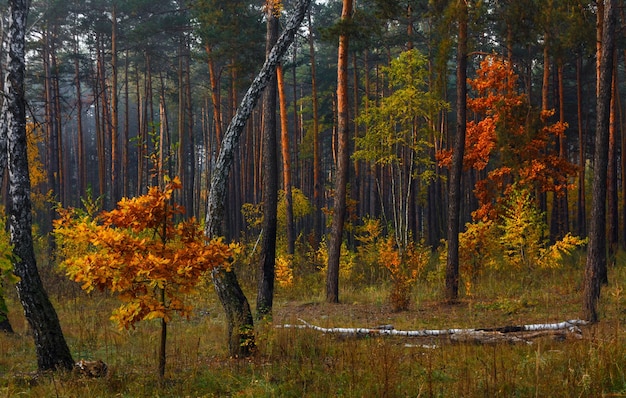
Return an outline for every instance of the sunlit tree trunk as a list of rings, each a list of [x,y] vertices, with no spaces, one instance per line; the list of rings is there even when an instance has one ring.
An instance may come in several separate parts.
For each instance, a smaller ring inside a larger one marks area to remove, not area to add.
[[[287,250],[287,254],[294,254],[295,248],[295,230],[293,216],[292,195],[292,191],[290,142],[288,126],[288,112],[286,100],[284,76],[282,65],[279,64],[277,68],[277,80],[279,97],[280,115],[281,137],[282,162],[283,168],[283,185],[285,201],[286,215],[286,228]]]
[[[212,55],[212,49],[210,45],[206,43],[205,50],[208,56],[209,77],[211,88],[211,100],[213,108],[213,117],[216,145],[216,151],[219,151],[221,140],[223,135],[222,131],[221,110],[221,101],[219,81],[218,75],[216,71],[215,62]]]
[[[618,247],[618,225],[619,221],[618,208],[617,160],[617,143],[618,126],[617,115],[619,111],[617,107],[618,103],[617,99],[618,92],[617,69],[615,66],[613,70],[611,103],[610,104],[609,129],[609,137],[607,165],[607,216],[608,258],[607,265],[615,265],[617,251]],[[614,66],[616,64],[616,51],[613,55]]]
[[[335,180],[334,203],[334,210],[329,240],[326,288],[326,301],[330,303],[337,303],[339,299],[339,273],[340,255],[343,238],[343,234],[346,211],[346,200],[349,169],[349,135],[348,72],[348,33],[344,31],[340,33],[339,41],[337,71],[337,127],[338,133],[337,164]],[[343,7],[341,17],[342,23],[347,23],[352,19],[353,0],[343,0]]]

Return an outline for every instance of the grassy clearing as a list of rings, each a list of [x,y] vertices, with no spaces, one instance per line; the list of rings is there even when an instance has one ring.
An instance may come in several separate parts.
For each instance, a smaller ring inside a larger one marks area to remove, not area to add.
[[[394,313],[386,300],[390,286],[343,286],[342,304],[330,305],[323,302],[323,278],[312,277],[288,290],[280,290],[277,295],[273,323],[257,324],[258,352],[252,359],[238,360],[228,358],[224,343],[224,319],[222,310],[210,286],[193,298],[197,308],[190,319],[174,319],[168,331],[168,363],[165,386],[159,387],[156,368],[158,323],[143,322],[134,330],[120,331],[107,319],[117,300],[103,294],[86,296],[69,282],[48,277],[49,288],[75,359],[103,359],[111,371],[105,379],[88,379],[69,374],[46,374],[33,378],[36,362],[31,338],[15,297],[10,297],[11,321],[17,332],[14,336],[0,335],[0,395],[8,397],[195,397],[229,396],[248,397],[419,397],[581,397],[626,396],[626,340],[623,284],[626,274],[623,265],[609,271],[611,284],[602,290],[601,323],[584,329],[583,338],[557,341],[549,337],[534,340],[533,344],[474,345],[435,340],[395,338],[352,338],[324,335],[314,331],[274,328],[276,324],[297,323],[300,318],[319,326],[365,327],[391,323],[397,329],[468,327],[489,327],[531,323],[562,321],[580,317],[583,258],[579,255],[563,269],[526,272],[494,271],[482,274],[472,287],[472,295],[455,305],[443,305],[441,299],[442,283],[435,270],[414,287],[410,311]],[[250,302],[254,302],[251,286],[248,290]]]

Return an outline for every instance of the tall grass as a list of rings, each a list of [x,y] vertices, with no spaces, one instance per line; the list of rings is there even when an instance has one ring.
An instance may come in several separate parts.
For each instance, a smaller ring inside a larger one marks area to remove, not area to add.
[[[35,375],[36,363],[32,339],[15,297],[9,297],[10,315],[16,335],[0,335],[0,397],[217,397],[221,396],[260,397],[579,397],[626,396],[626,342],[623,282],[626,276],[626,269],[620,266],[610,270],[610,285],[603,288],[601,303],[601,321],[593,326],[583,327],[583,339],[570,338],[561,341],[546,337],[534,340],[532,344],[462,344],[440,339],[415,339],[380,337],[361,338],[325,335],[311,330],[277,328],[283,323],[298,323],[299,318],[321,326],[370,327],[389,323],[398,329],[504,326],[514,324],[561,321],[581,316],[583,260],[579,255],[562,269],[533,271],[527,274],[502,270],[485,272],[472,287],[472,294],[453,306],[443,304],[441,282],[434,268],[430,277],[421,279],[412,292],[410,310],[394,313],[387,301],[390,285],[386,281],[374,286],[343,284],[340,296],[343,304],[333,305],[323,303],[323,279],[310,275],[288,289],[278,290],[275,302],[273,321],[257,325],[258,353],[251,359],[229,359],[225,345],[224,316],[210,285],[192,297],[196,309],[190,319],[174,319],[169,328],[168,361],[165,384],[159,387],[157,371],[157,322],[144,322],[132,330],[118,330],[108,319],[111,309],[117,305],[116,299],[105,294],[84,295],[69,283],[57,280],[50,290],[75,359],[103,359],[111,370],[106,378],[92,379],[64,373]],[[246,288],[251,303],[253,287]]]

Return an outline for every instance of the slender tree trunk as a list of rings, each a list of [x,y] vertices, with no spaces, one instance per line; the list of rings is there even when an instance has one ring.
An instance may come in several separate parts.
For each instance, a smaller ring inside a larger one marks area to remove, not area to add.
[[[283,174],[283,184],[285,200],[286,216],[286,227],[287,253],[293,255],[295,251],[295,230],[293,216],[292,193],[290,142],[288,127],[288,112],[286,100],[284,76],[282,65],[279,64],[277,68],[277,80],[279,97],[280,111],[281,139]]]
[[[76,97],[77,129],[77,155],[78,185],[77,189],[78,199],[84,196],[87,185],[86,178],[86,162],[84,136],[82,118],[83,109],[82,106],[82,95],[80,69],[79,50],[79,35],[75,36],[74,60]]]
[[[196,179],[196,163],[195,143],[193,131],[194,131],[194,124],[192,96],[191,70],[190,63],[191,54],[189,44],[185,39],[184,51],[185,79],[186,82],[184,91],[185,99],[185,116],[186,126],[185,133],[187,137],[184,159],[185,172],[187,180],[186,187],[184,187],[184,194],[183,203],[187,211],[187,216],[196,216],[200,213],[197,208],[197,204],[194,199],[196,190],[194,190]]]
[[[213,107],[213,115],[216,143],[216,151],[219,151],[223,133],[222,132],[221,109],[221,100],[220,95],[219,78],[215,69],[215,63],[212,54],[212,49],[210,45],[206,43],[205,50],[208,56],[208,63],[211,91],[211,99]]]
[[[300,0],[294,12],[262,68],[254,80],[241,102],[234,117],[226,130],[211,179],[211,187],[208,200],[205,227],[205,232],[208,237],[222,237],[222,223],[224,216],[224,202],[226,194],[228,176],[233,160],[234,153],[241,133],[251,113],[263,90],[275,73],[275,68],[293,40],[310,4],[311,0]],[[212,273],[215,288],[226,313],[228,328],[229,352],[234,356],[249,356],[254,347],[253,320],[248,302],[240,287],[234,272],[220,267]]]
[[[613,53],[615,46],[614,35],[615,31],[617,8],[617,0],[605,0],[604,5],[602,43],[600,54],[598,61],[599,69],[596,134],[594,157],[594,171],[591,214],[589,229],[589,242],[584,280],[583,307],[585,319],[594,323],[598,320],[597,307],[597,302],[600,296],[601,284],[608,283],[607,273],[606,244],[606,193],[608,154],[609,125],[611,94],[611,85],[613,73]]]
[[[460,219],[461,189],[461,180],[463,169],[463,162],[466,132],[467,110],[467,10],[467,4],[465,0],[460,0],[458,4],[458,25],[459,31],[457,47],[457,121],[457,134],[454,146],[452,162],[450,174],[448,225],[448,250],[446,270],[446,301],[453,302],[458,299],[459,281],[459,241]]]
[[[117,43],[117,8],[113,3],[111,17],[112,22],[111,45],[111,108],[111,128],[110,126],[111,136],[110,140],[111,148],[111,204],[117,203],[120,198],[119,180],[119,171],[118,126],[118,96],[117,92],[118,80]]]
[[[129,172],[129,147],[130,115],[129,104],[130,106],[129,81],[129,53],[127,49],[126,52],[124,70],[124,101],[125,105],[124,116],[124,127],[122,135],[122,155],[121,164],[122,186],[122,197],[128,197],[132,195],[129,189],[129,183],[130,179]]]
[[[554,241],[561,239],[569,232],[568,201],[568,197],[567,188],[560,192],[555,191],[553,198],[553,204],[551,228],[551,236]],[[557,61],[557,83],[558,95],[559,117],[559,122],[565,123],[565,117],[563,73],[563,60],[559,58]],[[566,159],[566,138],[564,134],[557,137],[557,146],[559,150],[559,158]],[[557,183],[567,183],[567,177],[563,175],[563,179]]]
[[[322,195],[321,166],[319,134],[319,110],[317,86],[316,64],[314,40],[312,30],[312,24],[310,12],[308,16],[309,34],[309,46],[311,74],[313,122],[313,214],[313,239],[314,249],[317,249],[319,243],[321,238],[323,225],[322,220]]]
[[[348,82],[348,48],[349,42],[348,33],[344,31],[340,35],[339,40],[337,72],[337,85],[338,147],[337,171],[335,179],[334,210],[329,242],[326,288],[326,301],[330,303],[339,303],[339,273],[340,255],[343,238],[343,234],[346,211],[346,200],[349,171],[349,125]],[[353,0],[343,0],[343,7],[341,17],[342,22],[347,23],[352,19]]]
[[[585,190],[586,148],[586,143],[584,131],[583,116],[582,89],[582,56],[578,54],[576,63],[577,107],[577,114],[579,150],[579,169],[578,192],[577,221],[578,227],[577,231],[579,236],[586,236],[587,230],[586,223],[586,194]]]
[[[617,67],[614,67],[612,81],[609,123],[609,136],[607,164],[607,216],[608,258],[607,265],[615,265],[617,251],[618,247],[618,225],[619,221],[618,208],[617,160],[617,140],[618,128],[617,115],[618,111],[617,107],[618,81]],[[616,51],[614,51],[613,58],[614,65],[616,65]]]
[[[263,214],[262,237],[258,270],[257,307],[257,318],[260,319],[271,314],[272,310],[274,290],[276,247],[277,219],[278,164],[277,143],[276,135],[277,131],[276,109],[277,101],[277,79],[275,73],[264,92],[263,105],[263,156],[262,160],[263,168]],[[268,0],[266,16],[267,20],[266,52],[267,56],[276,42],[278,34],[279,24],[273,0]]]
[[[24,96],[25,44],[26,23],[29,6],[29,0],[10,0],[9,5],[9,20],[7,62],[7,68],[4,84],[4,92],[7,112],[6,116],[6,137],[0,137],[2,141],[6,140],[8,152],[9,190],[9,225],[11,240],[13,246],[14,272],[21,279],[17,284],[18,295],[34,337],[39,370],[50,370],[60,368],[71,370],[74,363],[61,329],[57,315],[44,289],[37,270],[33,246],[32,231],[32,218],[30,196],[30,184],[27,154],[25,100]]]

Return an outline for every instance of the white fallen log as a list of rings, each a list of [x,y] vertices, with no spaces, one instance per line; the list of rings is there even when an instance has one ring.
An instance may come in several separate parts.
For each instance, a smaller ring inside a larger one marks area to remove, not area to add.
[[[310,329],[327,334],[362,336],[374,335],[385,336],[418,337],[449,337],[454,341],[470,341],[486,343],[505,341],[512,342],[528,342],[528,339],[542,336],[557,331],[566,331],[577,334],[581,334],[580,326],[588,325],[586,320],[570,320],[557,323],[536,324],[509,326],[494,328],[464,328],[409,330],[396,330],[390,324],[383,327],[369,328],[343,328],[337,327],[327,328],[311,324],[299,318],[301,325],[286,324],[277,326],[286,329],[292,328],[297,329]],[[524,332],[535,332],[534,334]]]

